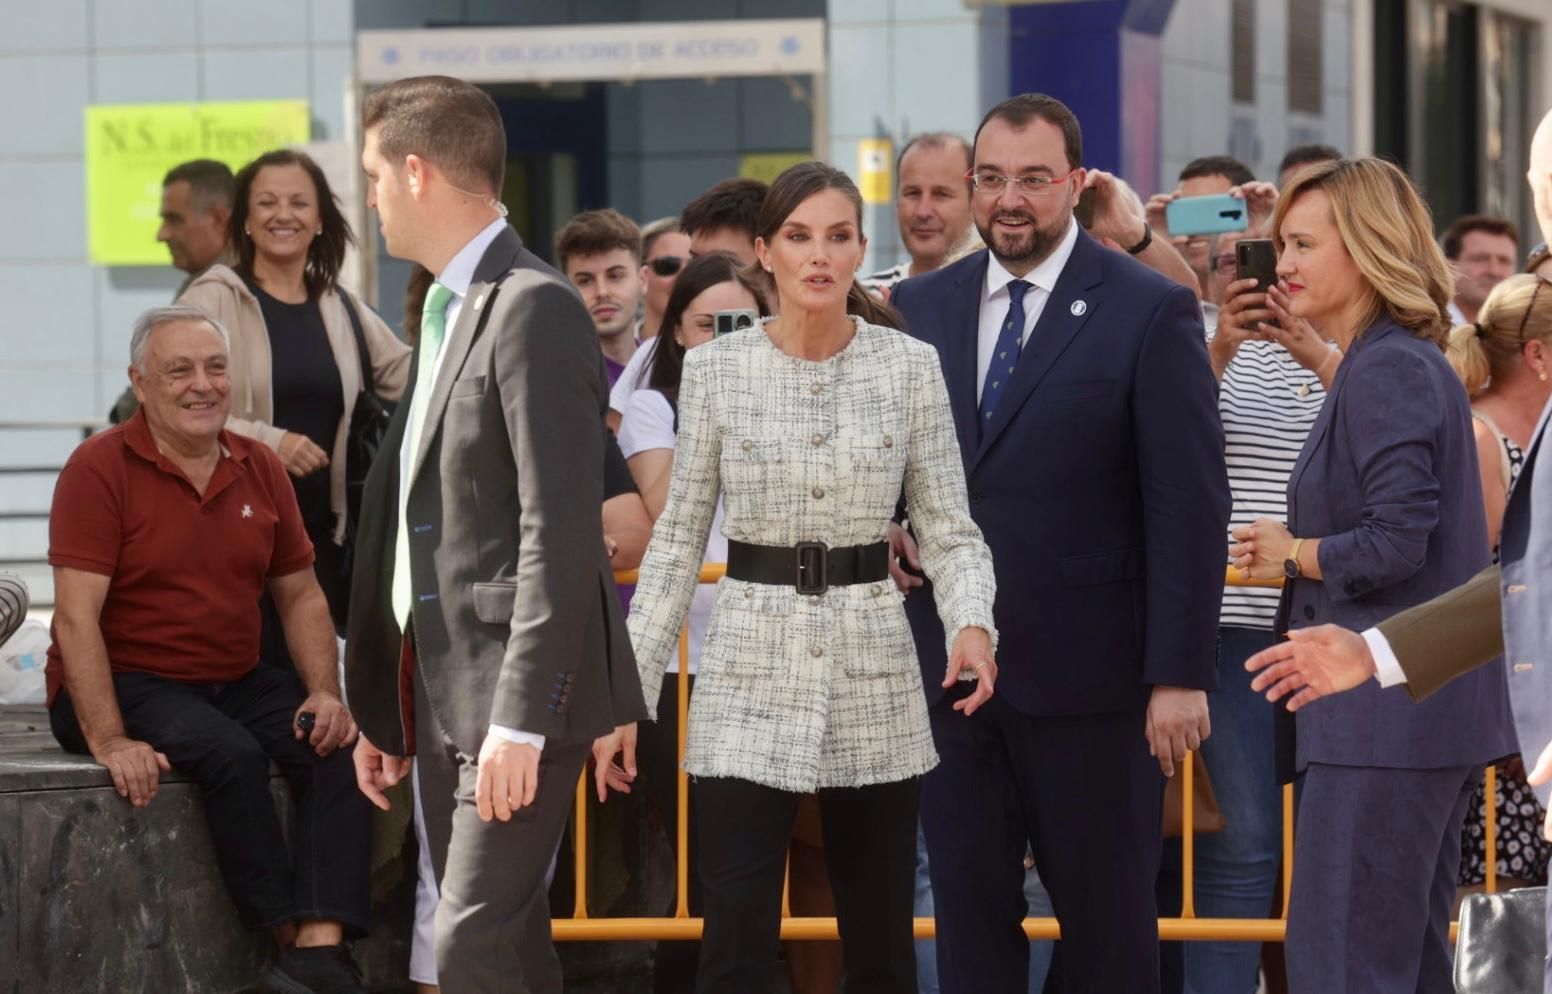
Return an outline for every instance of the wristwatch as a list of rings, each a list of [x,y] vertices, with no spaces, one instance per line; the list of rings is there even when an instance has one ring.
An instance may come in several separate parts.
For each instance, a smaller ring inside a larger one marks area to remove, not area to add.
[[[1283,569],[1285,576],[1289,579],[1296,579],[1302,577],[1302,572],[1298,556],[1305,539],[1295,538],[1288,558],[1284,560]]]

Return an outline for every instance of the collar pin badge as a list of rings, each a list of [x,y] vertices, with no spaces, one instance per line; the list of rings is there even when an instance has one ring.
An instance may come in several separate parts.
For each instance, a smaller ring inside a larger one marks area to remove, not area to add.
[[[250,504],[243,504],[241,511],[241,517],[247,519],[254,515]]]
[[[1086,313],[1087,305],[1084,300],[1079,299],[1073,302],[1070,307],[1071,314],[1075,316],[1081,316]]]
[[[485,297],[483,293],[480,296],[476,298],[474,306],[476,310],[479,310],[483,305]]]

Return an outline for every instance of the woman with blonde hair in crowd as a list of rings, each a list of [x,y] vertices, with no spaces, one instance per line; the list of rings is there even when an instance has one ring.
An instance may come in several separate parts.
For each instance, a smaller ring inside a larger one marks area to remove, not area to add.
[[[1286,577],[1278,630],[1332,623],[1357,631],[1455,587],[1488,565],[1489,555],[1468,398],[1443,353],[1452,283],[1426,208],[1406,175],[1385,161],[1369,158],[1327,162],[1302,171],[1278,200],[1272,231],[1280,253],[1277,271],[1289,314],[1318,326],[1344,353],[1323,406],[1289,478],[1287,524],[1265,518],[1235,529],[1232,562],[1253,578]],[[1483,766],[1516,751],[1503,667],[1485,667],[1457,680],[1421,705],[1399,690],[1372,685],[1297,713],[1294,731],[1280,709],[1280,727],[1294,736],[1280,743],[1279,772],[1302,778],[1286,945],[1292,994],[1447,992],[1452,986],[1448,928],[1455,897],[1462,823]]]
[[[1450,335],[1449,358],[1470,397],[1489,545],[1495,554],[1509,491],[1518,476],[1541,412],[1552,397],[1552,288],[1542,276],[1518,275],[1501,282],[1488,296],[1475,323],[1456,327]],[[1523,758],[1515,755],[1497,766],[1498,889],[1545,885],[1552,847],[1541,834],[1546,810],[1527,783]],[[1470,806],[1462,843],[1462,863],[1459,882],[1466,891],[1480,890],[1486,879],[1485,788],[1479,788]],[[1507,676],[1521,742],[1543,742],[1552,732],[1548,722],[1531,716],[1541,709],[1539,688],[1523,683],[1530,674],[1511,670]]]

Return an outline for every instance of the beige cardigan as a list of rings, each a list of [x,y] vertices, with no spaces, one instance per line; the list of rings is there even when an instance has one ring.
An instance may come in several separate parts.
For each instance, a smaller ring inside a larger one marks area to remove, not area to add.
[[[196,277],[179,298],[178,303],[194,306],[218,320],[230,333],[231,413],[226,427],[237,433],[260,441],[277,451],[286,430],[273,426],[272,363],[269,338],[259,302],[237,274],[227,266],[218,264]],[[345,529],[345,484],[346,442],[355,401],[362,388],[358,357],[351,324],[338,291],[327,292],[319,301],[322,317],[340,375],[345,410],[329,454],[330,504],[336,518],[334,541],[343,544]],[[364,332],[377,394],[384,399],[397,402],[405,388],[412,352],[374,311],[352,296]]]

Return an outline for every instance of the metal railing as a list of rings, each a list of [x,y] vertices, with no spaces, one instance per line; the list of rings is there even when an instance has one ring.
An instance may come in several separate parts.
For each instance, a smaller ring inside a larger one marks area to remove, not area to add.
[[[591,795],[588,770],[580,775],[575,805],[575,902],[571,918],[554,918],[551,931],[555,941],[694,940],[702,936],[703,920],[690,916],[688,897],[688,776],[682,767],[687,733],[689,693],[688,627],[680,635],[677,705],[679,766],[677,776],[676,900],[673,917],[639,917],[591,918],[587,906],[588,857],[587,826]],[[1180,916],[1159,919],[1160,939],[1168,941],[1216,941],[1283,942],[1293,870],[1294,812],[1293,786],[1282,788],[1282,912],[1278,918],[1256,919],[1197,918],[1194,906],[1194,856],[1193,765],[1189,757],[1180,765],[1184,802],[1182,806],[1182,895]],[[780,936],[787,940],[835,940],[839,938],[836,918],[791,916],[784,885]],[[1497,890],[1496,772],[1493,766],[1486,767],[1486,892]],[[1030,939],[1059,939],[1060,931],[1056,918],[1026,918],[1023,928]],[[1282,580],[1245,580],[1235,568],[1226,569],[1225,586],[1281,587]],[[716,583],[726,574],[723,564],[706,564],[700,575],[700,583]],[[914,933],[918,939],[935,936],[934,918],[915,918]],[[634,583],[637,571],[620,571],[615,575],[618,583]]]

